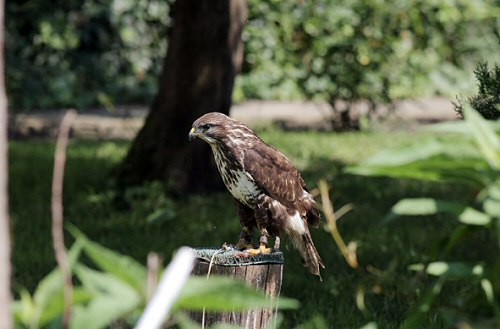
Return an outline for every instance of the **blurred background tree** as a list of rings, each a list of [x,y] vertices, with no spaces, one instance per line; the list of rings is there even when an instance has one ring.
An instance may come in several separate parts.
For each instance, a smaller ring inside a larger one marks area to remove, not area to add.
[[[499,32],[500,2],[496,0],[466,1],[461,0],[441,1],[404,0],[396,3],[386,0],[348,0],[341,3],[331,0],[309,2],[292,0],[282,1],[275,0],[267,1],[249,0],[249,19],[244,31],[245,53],[243,72],[237,79],[233,96],[236,101],[248,99],[306,99],[325,100],[335,106],[337,100],[345,100],[337,111],[346,112],[353,101],[366,100],[373,105],[411,97],[455,94],[470,91],[474,84],[471,73],[476,61],[494,62],[496,57],[494,32]],[[150,103],[154,97],[167,45],[167,32],[172,23],[170,9],[173,1],[145,0],[26,1],[7,1],[6,8],[6,40],[7,84],[11,107],[25,110],[45,108],[75,107],[83,109],[95,106],[111,107],[116,104]]]
[[[235,74],[239,69],[242,54],[241,33],[246,17],[246,0],[202,0],[194,1],[182,0],[175,2],[173,9],[175,22],[169,39],[170,45],[166,56],[157,94],[144,125],[132,144],[127,156],[120,167],[118,175],[118,183],[121,187],[141,184],[147,181],[157,180],[170,182],[177,193],[186,191],[213,190],[222,187],[210,149],[200,143],[189,144],[187,136],[193,120],[208,112],[217,111],[229,114]]]

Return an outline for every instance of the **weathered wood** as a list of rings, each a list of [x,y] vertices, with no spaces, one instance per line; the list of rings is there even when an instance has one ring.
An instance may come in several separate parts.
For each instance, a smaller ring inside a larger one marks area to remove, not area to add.
[[[280,293],[282,280],[283,262],[282,253],[276,253],[268,255],[259,255],[258,258],[248,258],[242,259],[238,257],[237,252],[233,255],[227,256],[215,257],[210,272],[210,276],[223,275],[239,279],[243,281],[248,285],[262,291],[270,298],[274,300],[270,305],[276,305]],[[206,327],[219,323],[223,323],[241,326],[244,328],[265,328],[274,321],[277,309],[273,306],[265,309],[254,309],[243,311],[219,312],[205,312],[205,325]],[[212,258],[206,255],[207,249],[204,249],[205,255],[198,254],[199,257],[193,271],[193,275],[206,276],[209,268],[209,263]],[[202,323],[203,312],[189,312],[189,317],[198,323]]]

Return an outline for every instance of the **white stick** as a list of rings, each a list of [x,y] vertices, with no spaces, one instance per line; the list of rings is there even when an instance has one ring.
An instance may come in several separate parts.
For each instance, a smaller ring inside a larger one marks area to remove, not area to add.
[[[178,251],[175,257],[166,269],[155,293],[148,304],[144,312],[136,325],[135,329],[155,329],[160,328],[170,309],[180,293],[192,270],[196,256],[190,248],[186,247],[182,247]]]

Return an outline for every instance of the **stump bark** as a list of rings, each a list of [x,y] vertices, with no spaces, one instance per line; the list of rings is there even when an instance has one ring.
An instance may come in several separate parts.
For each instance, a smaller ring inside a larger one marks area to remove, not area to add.
[[[248,257],[242,258],[237,256],[235,252],[225,252],[212,257],[218,249],[199,249],[194,251],[197,253],[197,261],[192,273],[193,275],[206,276],[209,270],[211,260],[212,264],[210,271],[210,276],[215,275],[223,275],[242,280],[249,286],[264,292],[268,297],[274,300],[271,307],[264,309],[254,309],[243,311],[221,312],[205,312],[205,328],[218,323],[222,323],[240,326],[244,328],[265,328],[275,320],[277,309],[276,305],[280,294],[282,281],[283,267],[283,256],[281,252],[277,252],[267,255],[260,255],[253,257]],[[202,324],[203,312],[191,312],[189,315],[191,319]]]

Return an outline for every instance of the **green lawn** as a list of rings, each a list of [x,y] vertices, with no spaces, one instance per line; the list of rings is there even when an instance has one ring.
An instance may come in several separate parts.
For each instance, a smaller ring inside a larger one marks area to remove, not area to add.
[[[339,228],[346,242],[356,241],[359,261],[363,271],[354,271],[347,266],[328,232],[322,228],[312,231],[313,238],[326,266],[321,283],[304,269],[297,254],[286,239],[282,245],[286,260],[282,294],[297,299],[302,303],[299,311],[286,311],[283,328],[291,328],[315,318],[314,322],[323,319],[333,328],[358,328],[370,321],[378,322],[379,328],[396,328],[407,315],[409,309],[432,282],[431,278],[416,275],[406,269],[409,264],[428,261],[457,224],[447,216],[403,220],[384,227],[378,224],[390,207],[404,196],[431,196],[463,199],[471,196],[466,189],[448,185],[382,178],[358,177],[342,173],[345,166],[356,163],[383,149],[404,144],[417,139],[434,138],[417,132],[377,132],[355,133],[283,132],[273,129],[260,131],[262,137],[288,155],[301,171],[310,188],[315,188],[319,179],[326,178],[331,187],[333,203],[337,208],[347,203],[354,203],[355,209],[339,221]],[[125,154],[128,143],[77,141],[70,142],[65,184],[65,220],[75,225],[89,237],[105,246],[131,256],[144,264],[149,251],[159,251],[168,263],[173,252],[180,246],[217,246],[225,242],[235,242],[240,232],[229,192],[206,195],[192,195],[183,200],[171,200],[165,193],[162,184],[151,184],[143,188],[130,190],[126,195],[132,207],[125,209],[113,204],[114,194],[112,177],[113,169]],[[38,280],[55,267],[50,234],[50,186],[54,146],[51,141],[11,141],[10,146],[10,199],[13,229],[14,288],[17,294],[22,286],[32,291]],[[440,306],[428,320],[425,328],[442,328],[450,316],[467,306],[482,293],[478,285],[448,284],[444,291],[454,291],[454,299],[442,297],[438,300]],[[478,230],[477,235],[471,238],[474,244],[456,250],[452,259],[466,259],[486,248],[487,241],[482,245],[482,231]],[[163,208],[170,210],[166,217],[151,223],[145,219],[156,210]],[[477,308],[471,313],[481,317],[481,304],[476,302]]]

